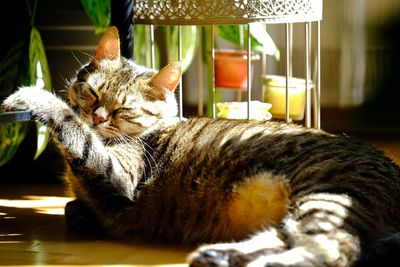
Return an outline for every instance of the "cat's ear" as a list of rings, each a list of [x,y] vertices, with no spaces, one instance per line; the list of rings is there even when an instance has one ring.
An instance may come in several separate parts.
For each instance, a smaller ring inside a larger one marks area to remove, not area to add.
[[[95,57],[94,55],[93,63],[96,63],[102,60],[106,59],[110,60],[119,59],[120,57],[120,43],[118,31],[116,27],[112,26],[106,31],[100,40],[99,44],[96,50]]]
[[[157,98],[161,100],[165,100],[165,95],[167,91],[173,92],[177,86],[180,81],[181,76],[182,72],[181,67],[181,62],[176,61],[167,65],[151,78],[150,83],[153,90],[152,94]]]

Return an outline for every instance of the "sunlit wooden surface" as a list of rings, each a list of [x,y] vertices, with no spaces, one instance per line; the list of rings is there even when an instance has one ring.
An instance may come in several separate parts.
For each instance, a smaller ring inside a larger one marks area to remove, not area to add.
[[[77,234],[66,229],[63,213],[64,204],[70,199],[63,197],[63,185],[36,185],[32,186],[10,185],[0,184],[0,266],[28,266],[32,265],[51,266],[59,265],[66,266],[152,266],[168,267],[177,266],[186,266],[185,258],[192,248],[135,242],[128,242],[112,241],[105,238],[88,234]]]

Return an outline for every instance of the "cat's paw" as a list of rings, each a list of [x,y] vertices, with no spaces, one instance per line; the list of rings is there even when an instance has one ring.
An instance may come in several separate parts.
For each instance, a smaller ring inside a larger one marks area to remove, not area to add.
[[[189,265],[190,267],[217,266],[221,267],[236,266],[245,266],[251,259],[251,255],[247,255],[239,251],[233,249],[229,250],[206,249],[204,250],[200,250],[192,254],[189,258]]]
[[[287,247],[286,243],[280,238],[277,229],[272,228],[253,236],[249,239],[241,242],[223,243],[202,246],[188,256],[189,265],[194,267],[205,266],[246,266],[250,265],[259,258],[271,255],[275,255],[286,251]]]
[[[4,108],[8,111],[27,111],[31,110],[33,102],[34,102],[36,98],[40,97],[41,92],[42,90],[35,87],[22,87],[19,89],[4,100],[2,104]]]
[[[188,256],[189,266],[193,267],[208,266],[232,267],[239,266],[249,266],[260,257],[278,254],[285,250],[281,246],[275,247],[267,247],[260,244],[253,246],[247,241],[239,243],[226,243],[202,246]],[[269,242],[267,240],[264,244]]]
[[[189,257],[189,267],[205,267],[209,266],[222,267],[268,267],[323,267],[343,266],[341,265],[330,265],[302,248],[291,249],[286,251],[265,248],[247,253],[242,252],[234,249],[201,249],[193,253]]]
[[[8,111],[30,111],[31,115],[36,119],[40,120],[41,122],[45,123],[51,118],[57,117],[57,113],[61,110],[69,109],[66,103],[51,93],[43,89],[33,86],[29,87],[22,87],[18,90],[5,99],[2,104],[4,108]]]
[[[82,200],[76,199],[75,200],[68,202],[65,207],[65,218],[69,229],[79,232],[100,233],[101,231],[101,224],[97,218],[85,203]]]

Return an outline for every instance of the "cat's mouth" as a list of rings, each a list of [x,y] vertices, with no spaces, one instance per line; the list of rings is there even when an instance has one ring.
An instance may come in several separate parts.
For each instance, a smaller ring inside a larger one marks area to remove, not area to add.
[[[100,125],[102,124],[98,125],[93,125],[92,127],[105,142],[120,143],[128,143],[136,136],[142,133],[144,129],[141,129],[134,133],[130,133],[128,134],[119,128],[115,126],[105,125]]]
[[[99,124],[98,125],[94,124],[93,123],[92,127],[99,135],[105,139],[112,139],[119,135],[119,129],[118,129],[115,127],[107,125],[107,126]]]

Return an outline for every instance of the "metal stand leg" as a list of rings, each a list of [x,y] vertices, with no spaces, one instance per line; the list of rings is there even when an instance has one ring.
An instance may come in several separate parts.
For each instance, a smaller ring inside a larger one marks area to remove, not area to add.
[[[317,24],[317,73],[316,92],[316,96],[317,100],[315,104],[316,111],[316,115],[315,128],[320,129],[321,127],[321,115],[320,117],[321,99],[320,91],[321,85],[321,71],[320,52],[321,48],[320,35],[320,21],[318,21]]]
[[[216,118],[216,98],[215,79],[215,54],[214,43],[215,31],[215,27],[213,24],[211,27],[211,51],[212,61],[211,65],[212,71],[211,69],[212,78],[211,76],[212,82],[212,118]]]
[[[290,32],[289,34],[290,29],[288,22],[285,26],[285,33],[286,59],[286,74],[285,72],[286,78],[286,87],[285,106],[285,120],[288,124],[290,121],[290,110],[289,91],[289,85],[290,65]]]
[[[183,99],[182,80],[182,76],[181,74],[179,85],[179,117],[181,121],[183,118]],[[182,34],[181,27],[183,26],[178,26],[178,59],[181,63],[182,59]]]
[[[251,78],[252,80],[251,73],[251,24],[248,24],[247,46],[247,119],[250,119],[250,111],[251,93]]]
[[[267,62],[267,55],[265,51],[263,49],[262,56],[261,61],[262,59],[261,66],[261,76],[267,75],[267,66],[266,68]],[[261,97],[262,95],[262,100],[264,103],[264,98],[266,91],[265,93],[266,87],[264,82],[262,79],[262,90]],[[265,30],[267,33],[267,26],[265,23],[264,28],[265,26]]]
[[[198,75],[197,73],[198,78],[197,82],[198,96],[198,115],[201,116],[204,114],[203,105],[203,64],[202,59],[201,52],[198,54],[197,61],[197,65]],[[202,27],[198,25],[198,32],[199,44],[198,51],[203,51],[202,50],[203,48],[202,45]]]
[[[311,97],[309,85],[310,81],[310,41],[311,23],[306,21],[305,26],[305,99],[306,103],[305,116],[305,126],[309,128],[311,127]]]
[[[151,68],[155,69],[155,46],[154,29],[154,25],[150,25],[150,41],[151,57]]]

